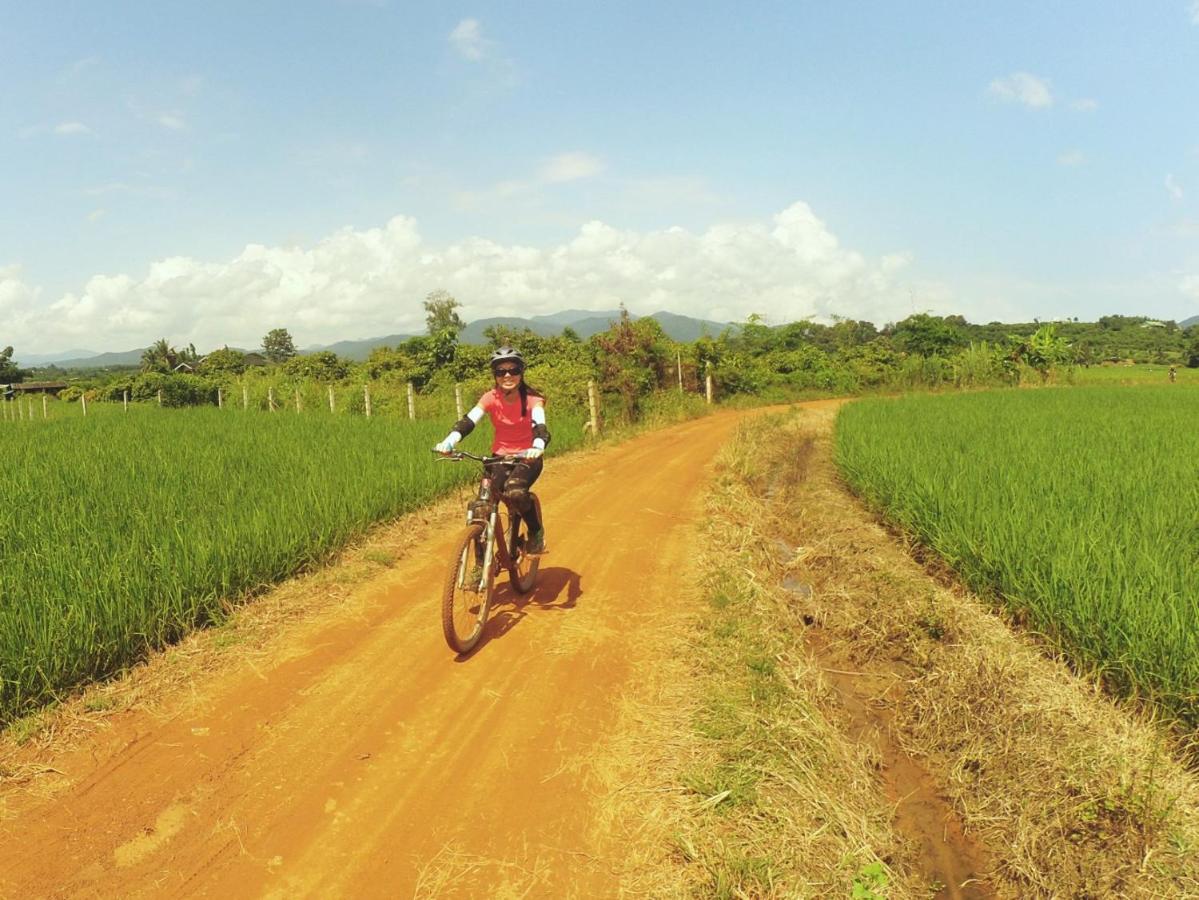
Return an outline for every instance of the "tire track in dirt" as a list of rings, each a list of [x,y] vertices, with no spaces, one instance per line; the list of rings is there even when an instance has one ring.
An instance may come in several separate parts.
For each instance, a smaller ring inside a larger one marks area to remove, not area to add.
[[[539,485],[552,541],[537,587],[526,600],[502,589],[483,643],[467,660],[456,660],[442,641],[438,616],[439,590],[458,519],[410,555],[368,592],[353,614],[286,634],[270,662],[198,680],[164,717],[135,712],[114,717],[109,731],[58,764],[74,781],[65,792],[0,823],[0,896],[392,896],[398,893],[587,896],[615,894],[611,863],[621,852],[595,824],[600,789],[588,761],[615,718],[615,698],[630,672],[627,637],[645,604],[668,602],[677,589],[677,567],[687,560],[689,520],[711,456],[728,438],[741,415],[722,413],[637,438],[557,471],[551,462]]]

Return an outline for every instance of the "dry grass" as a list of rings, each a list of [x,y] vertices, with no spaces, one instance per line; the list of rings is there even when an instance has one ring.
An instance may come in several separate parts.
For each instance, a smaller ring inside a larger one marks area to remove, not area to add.
[[[814,413],[784,426],[780,445],[812,444],[807,478],[787,485],[770,503],[781,511],[776,532],[794,551],[777,559],[776,576],[804,582],[811,591],[801,611],[819,626],[820,644],[856,668],[880,667],[903,673],[902,690],[891,695],[897,735],[910,754],[925,759],[967,824],[991,850],[999,886],[1018,896],[1128,897],[1199,897],[1199,781],[1181,763],[1166,730],[1143,714],[1106,698],[1094,683],[1076,678],[1030,637],[1017,634],[968,591],[938,583],[841,487],[829,458],[830,413]]]
[[[706,500],[707,522],[697,539],[696,560],[690,603],[658,604],[658,615],[638,631],[644,646],[631,656],[646,660],[631,680],[609,757],[596,763],[610,792],[605,827],[616,835],[626,858],[620,878],[624,895],[662,897],[848,897],[855,886],[886,885],[883,895],[893,898],[927,896],[927,887],[914,873],[914,848],[891,831],[891,807],[879,789],[874,751],[844,735],[835,697],[806,649],[779,587],[770,577],[770,518],[752,488],[759,449],[742,437],[717,462],[720,475]]]

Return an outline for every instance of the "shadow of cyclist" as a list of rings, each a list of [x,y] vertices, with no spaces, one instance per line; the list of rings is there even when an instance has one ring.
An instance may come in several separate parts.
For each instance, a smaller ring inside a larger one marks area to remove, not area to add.
[[[459,657],[460,662],[470,658],[489,642],[500,638],[509,632],[531,612],[536,614],[543,610],[565,611],[574,608],[583,593],[579,574],[563,567],[550,567],[539,570],[536,586],[526,595],[518,594],[507,581],[497,585],[489,617],[479,642],[468,656]]]

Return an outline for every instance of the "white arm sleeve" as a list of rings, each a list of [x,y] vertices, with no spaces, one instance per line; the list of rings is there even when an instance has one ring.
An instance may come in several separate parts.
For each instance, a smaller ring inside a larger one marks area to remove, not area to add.
[[[546,418],[545,411],[543,406],[535,406],[531,412],[531,418],[534,424],[546,425]],[[545,441],[539,437],[533,438],[533,447],[540,449],[545,449]]]
[[[485,414],[484,410],[478,406],[474,406],[467,414],[471,421],[477,424]],[[450,432],[445,441],[450,447],[454,447],[462,438],[461,433],[456,430]]]

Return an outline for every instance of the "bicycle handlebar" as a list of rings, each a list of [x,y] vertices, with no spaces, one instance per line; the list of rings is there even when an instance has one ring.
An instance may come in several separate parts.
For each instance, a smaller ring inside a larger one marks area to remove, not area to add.
[[[523,453],[486,457],[476,455],[466,451],[458,450],[451,451],[447,454],[440,454],[438,450],[431,451],[439,456],[439,461],[461,461],[467,458],[484,464],[505,463],[514,464],[525,458]]]

